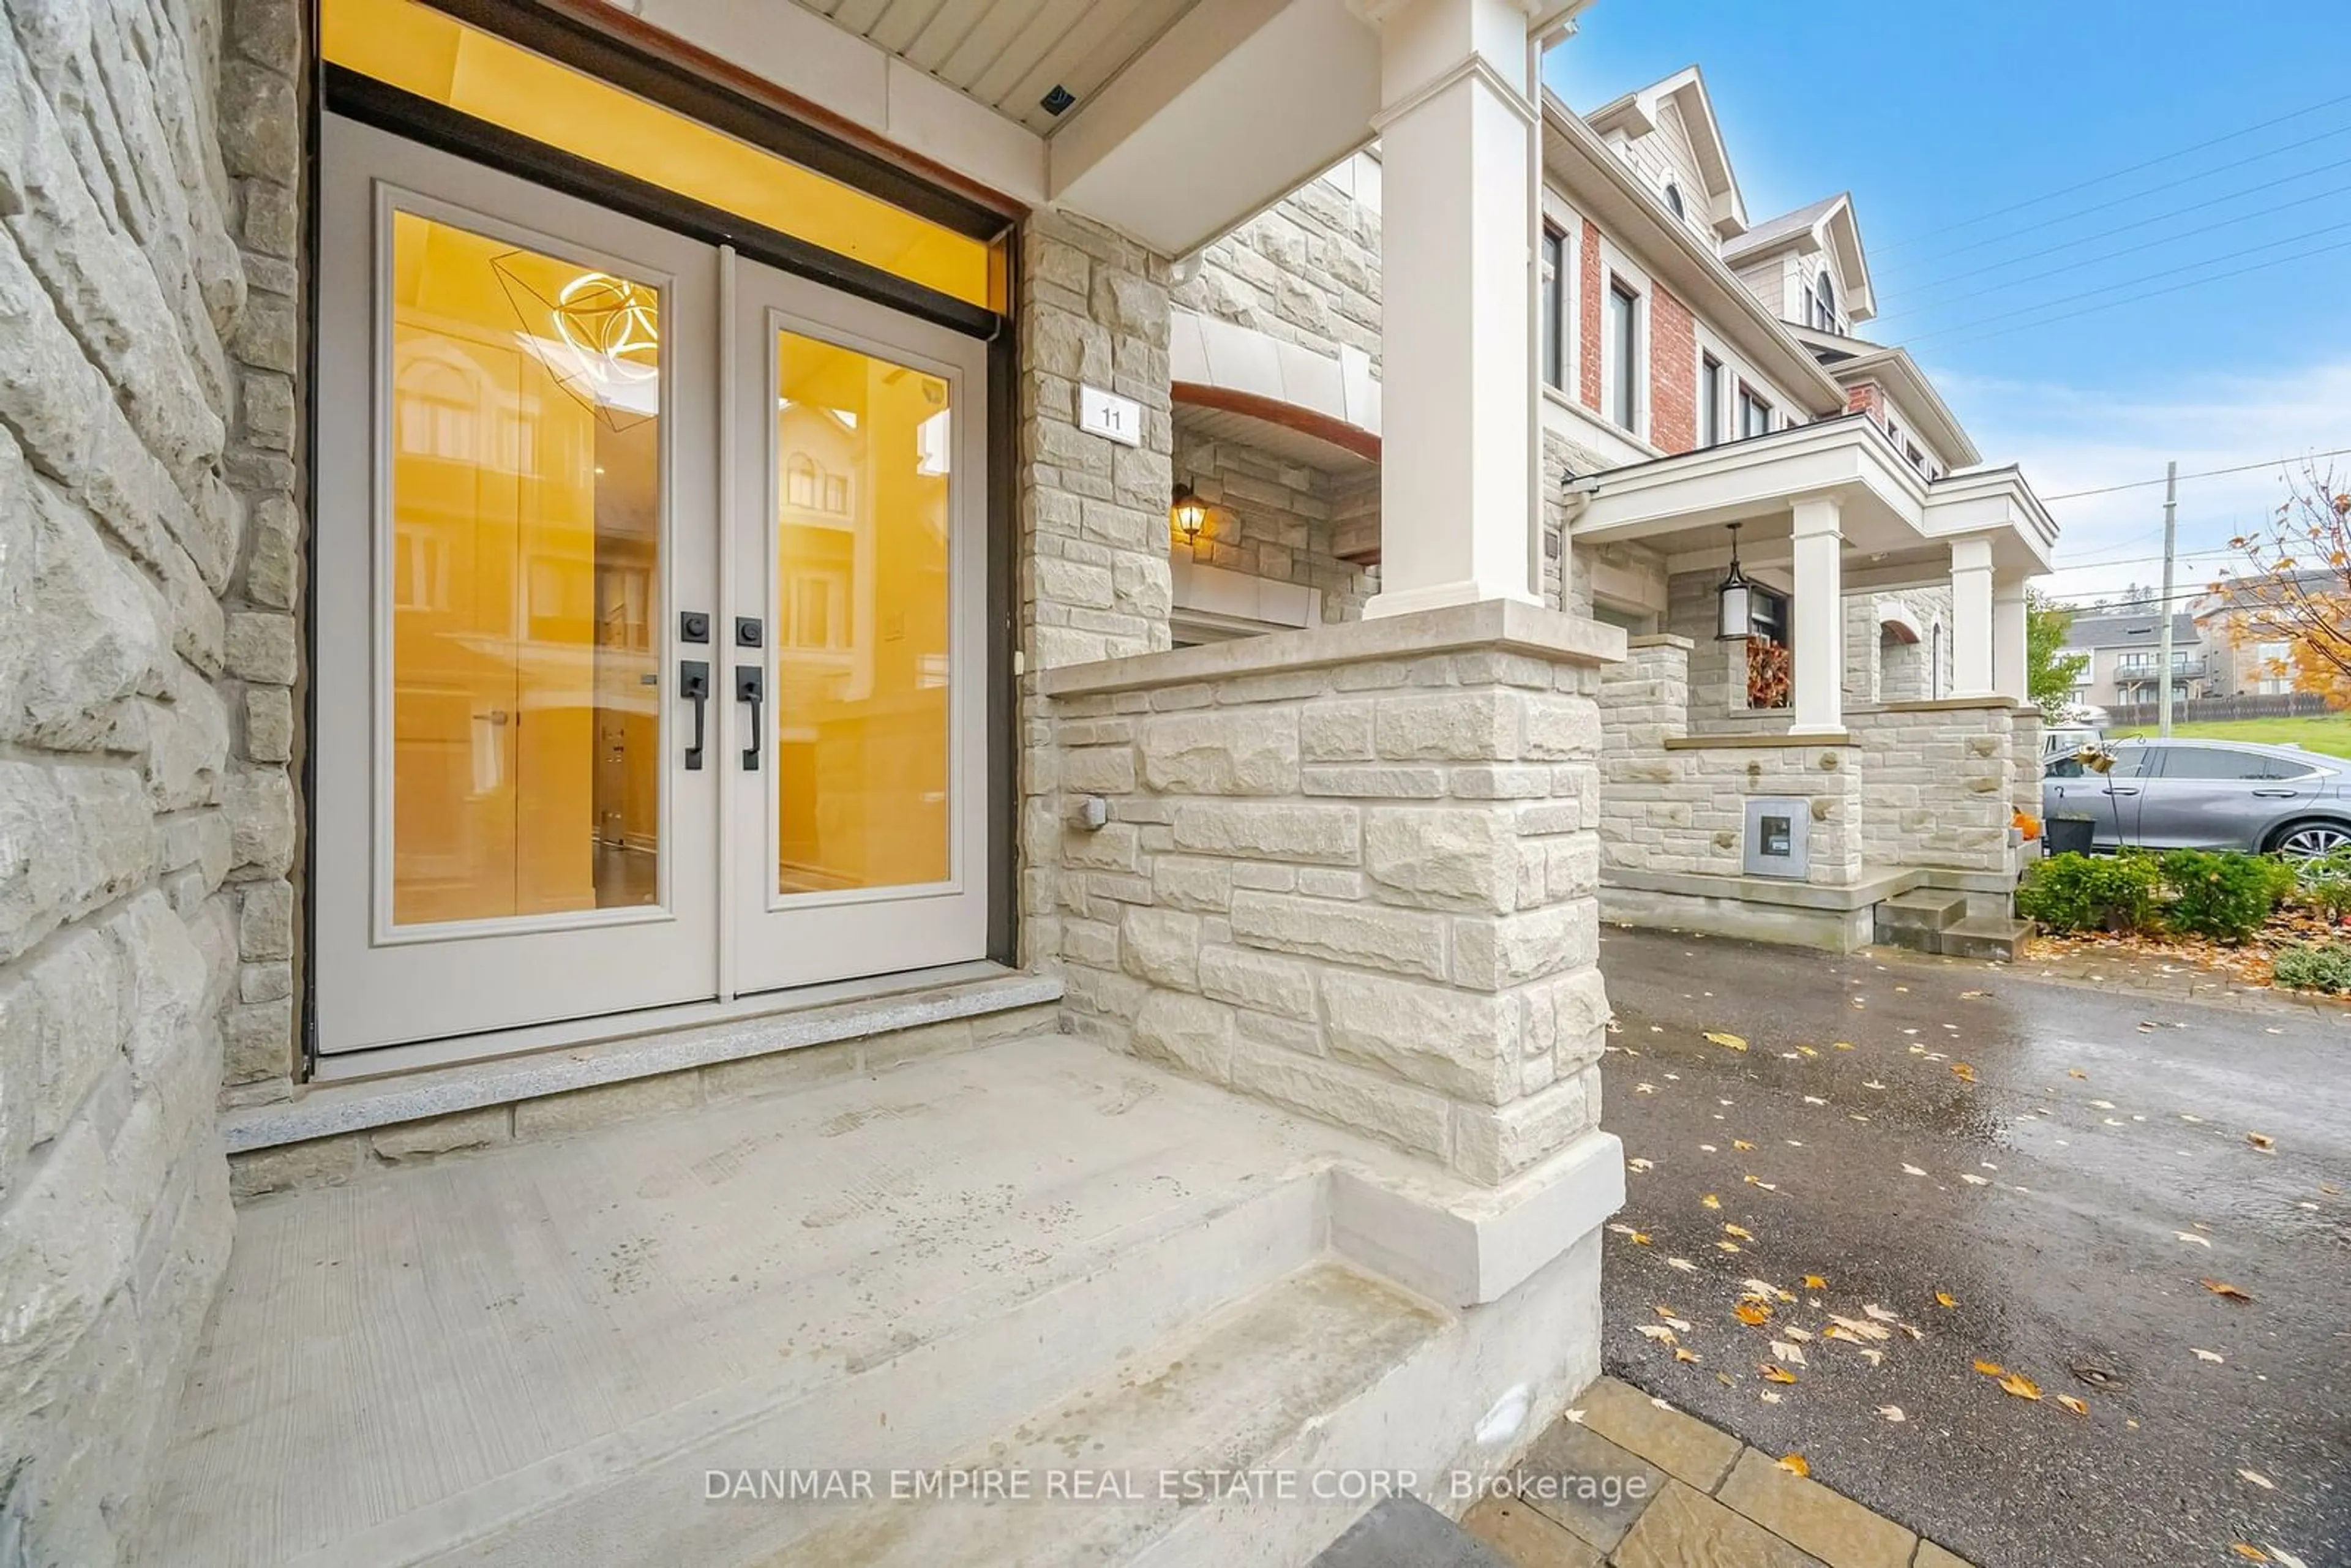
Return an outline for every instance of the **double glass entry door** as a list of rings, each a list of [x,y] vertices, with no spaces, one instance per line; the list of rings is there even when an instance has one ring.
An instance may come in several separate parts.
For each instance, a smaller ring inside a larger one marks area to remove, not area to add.
[[[325,120],[317,523],[317,1004],[323,1052],[409,1043],[697,1002],[981,957],[986,943],[982,704],[985,356],[977,341],[354,122]]]

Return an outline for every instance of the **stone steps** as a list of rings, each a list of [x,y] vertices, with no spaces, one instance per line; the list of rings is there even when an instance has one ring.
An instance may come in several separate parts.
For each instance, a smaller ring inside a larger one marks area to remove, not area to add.
[[[2020,918],[1977,916],[1961,922],[1941,934],[1937,951],[1947,956],[2004,962],[2012,961],[2036,928],[2032,922]]]
[[[1922,887],[1880,902],[1873,911],[1875,939],[1879,944],[1944,956],[2001,961],[2012,960],[2034,928],[2031,922],[2006,916],[1969,914],[1970,895],[1955,891]]]

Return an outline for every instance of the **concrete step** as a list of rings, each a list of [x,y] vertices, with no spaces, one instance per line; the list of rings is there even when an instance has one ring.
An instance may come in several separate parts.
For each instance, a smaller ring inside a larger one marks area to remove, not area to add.
[[[1966,920],[1968,904],[1966,894],[1944,890],[1917,889],[1879,902],[1873,909],[1874,939],[1880,944],[1898,946],[1927,952],[1939,951],[1937,939],[1941,933]]]
[[[1310,1564],[1308,1568],[1514,1568],[1510,1560],[1451,1520],[1413,1497],[1389,1498],[1367,1512]],[[1597,1563],[1597,1556],[1584,1556],[1572,1562]],[[1571,1560],[1561,1556],[1555,1560],[1567,1564]]]
[[[1040,1490],[1059,1475],[1118,1485],[1113,1500],[967,1502],[922,1507],[879,1501],[798,1542],[766,1563],[828,1568],[988,1568],[1011,1563],[1037,1568],[1135,1563],[1301,1563],[1329,1538],[1330,1527],[1298,1498],[1253,1498],[1228,1485],[1225,1510],[1196,1495],[1210,1476],[1272,1476],[1313,1460],[1322,1449],[1326,1428],[1446,1330],[1448,1315],[1335,1261],[1319,1261],[1147,1347],[1081,1392],[952,1459],[953,1468],[1036,1478]],[[1169,1475],[1200,1478],[1169,1484]]]
[[[2036,929],[2032,922],[2019,918],[1976,915],[1938,933],[1935,951],[1946,956],[1988,960],[2012,961]]]
[[[939,1059],[901,1071],[290,1194],[251,1206],[160,1478],[145,1562],[664,1565],[747,1562],[842,1515],[836,1501],[811,1517],[785,1503],[705,1501],[708,1471],[935,1468],[1323,1254],[1329,1227],[1321,1171],[1351,1139],[1112,1057],[1090,1044],[1053,1035]]]

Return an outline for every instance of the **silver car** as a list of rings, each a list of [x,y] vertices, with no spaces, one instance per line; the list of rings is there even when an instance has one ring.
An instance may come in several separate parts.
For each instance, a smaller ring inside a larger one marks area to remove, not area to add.
[[[2116,761],[2103,776],[2073,757],[2053,758],[2044,768],[2043,799],[2045,818],[2090,818],[2095,847],[2187,848],[2270,852],[2307,859],[2351,845],[2351,761],[2294,747],[2235,742],[2173,738],[2116,741],[2110,747]]]

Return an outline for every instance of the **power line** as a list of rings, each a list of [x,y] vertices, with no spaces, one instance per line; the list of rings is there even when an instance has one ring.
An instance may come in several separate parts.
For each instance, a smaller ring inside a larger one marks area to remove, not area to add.
[[[2285,256],[2280,257],[2161,288],[2149,290],[2097,305],[2088,306],[2071,313],[2069,318],[2095,313],[2248,274],[2351,247],[2351,241],[2345,241]],[[1926,334],[1920,339],[1943,336],[2005,319],[2012,316],[2031,314],[2067,301],[2056,300],[2021,308],[2017,310]],[[2054,319],[2022,321],[1995,331],[1978,333],[1975,340],[1981,340],[2038,327],[2054,325]],[[2087,291],[2093,294],[2111,291],[2107,289]],[[2211,261],[2208,261],[2192,266],[2209,266]],[[2225,256],[2211,260],[2231,259]],[[2110,287],[2120,287],[2127,285],[2116,285]],[[2330,229],[2317,232],[2334,232]]]
[[[2237,214],[2200,227],[2162,235],[2157,238],[1986,287],[1874,317],[1873,328],[1886,320],[1917,314],[2017,286],[2021,283],[2147,250],[2351,192],[2351,184],[2309,193],[2275,205]],[[2201,208],[2225,204],[2253,193],[2316,173],[2351,166],[2349,158],[2278,181],[2094,234],[1947,277],[1913,292],[1927,293],[1945,284],[1956,282],[2056,253],[2090,241],[2169,220]]]
[[[1924,240],[2026,209],[2138,172],[2296,120],[2351,100],[2351,94],[2325,100],[2176,151],[1946,225],[1932,233],[1894,242],[1879,249],[1884,254]]]
[[[2071,294],[2021,305],[2009,311],[1917,335],[1908,340],[1913,344],[2019,315],[2038,312],[2230,261],[2350,228],[2351,219],[2346,221],[2265,242],[2234,252],[2227,253]],[[2016,280],[2019,285],[2034,280],[2030,277]]]
[[[2351,455],[2351,446],[2283,457],[2269,461],[2207,470],[2179,476],[2182,481],[2285,466],[2295,462],[2332,456]],[[2159,477],[2048,496],[2040,497],[2044,503],[2114,493],[2164,484],[2165,479]]]

